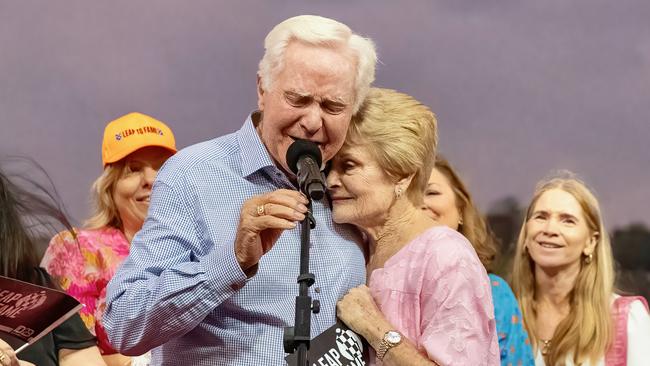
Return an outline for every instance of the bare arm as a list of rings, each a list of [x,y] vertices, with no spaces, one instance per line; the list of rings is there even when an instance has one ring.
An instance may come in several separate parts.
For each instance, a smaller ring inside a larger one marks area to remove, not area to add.
[[[91,366],[106,366],[106,364],[103,360],[98,348],[96,346],[92,346],[87,348],[75,350],[69,349],[61,349],[59,352],[59,366],[74,366],[78,365]]]
[[[131,357],[120,354],[118,353],[114,353],[116,354],[106,355],[102,356],[103,359],[107,366],[127,366],[131,365]]]

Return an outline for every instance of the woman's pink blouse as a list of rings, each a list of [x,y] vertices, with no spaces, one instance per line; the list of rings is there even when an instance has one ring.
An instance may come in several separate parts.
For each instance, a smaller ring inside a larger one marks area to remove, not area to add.
[[[384,266],[372,272],[369,286],[375,300],[389,322],[413,343],[424,354],[441,365],[500,365],[498,342],[489,278],[470,243],[459,233],[446,227],[438,226],[424,232],[387,261]],[[382,363],[375,359],[377,365]]]

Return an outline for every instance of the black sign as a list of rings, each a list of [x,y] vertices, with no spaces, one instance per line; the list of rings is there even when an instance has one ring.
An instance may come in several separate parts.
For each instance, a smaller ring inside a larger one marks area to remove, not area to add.
[[[337,323],[313,339],[310,344],[310,348],[308,352],[309,366],[366,366],[368,361],[367,343],[359,336],[338,320]],[[290,366],[295,366],[297,363],[297,353],[286,356],[285,359]]]

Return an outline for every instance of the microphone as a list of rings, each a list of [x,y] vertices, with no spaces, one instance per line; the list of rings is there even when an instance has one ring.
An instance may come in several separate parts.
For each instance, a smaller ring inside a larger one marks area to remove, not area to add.
[[[291,170],[297,177],[299,189],[311,199],[319,200],[323,198],[327,187],[320,170],[322,159],[320,150],[317,144],[306,140],[295,140],[287,150],[286,159],[288,165]]]

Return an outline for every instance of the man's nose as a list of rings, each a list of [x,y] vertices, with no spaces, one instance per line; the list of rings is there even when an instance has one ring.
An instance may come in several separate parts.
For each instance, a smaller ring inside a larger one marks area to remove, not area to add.
[[[312,136],[318,132],[321,128],[323,124],[323,112],[320,105],[316,101],[310,105],[310,106],[306,108],[305,113],[300,121],[300,126],[306,131],[309,136]]]

